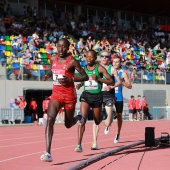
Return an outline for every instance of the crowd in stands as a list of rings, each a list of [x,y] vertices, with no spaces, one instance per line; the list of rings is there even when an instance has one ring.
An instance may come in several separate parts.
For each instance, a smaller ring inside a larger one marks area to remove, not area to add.
[[[24,15],[18,15],[13,13],[9,5],[8,4],[6,10],[0,9],[0,63],[6,67],[6,78],[10,80],[11,78],[12,73],[18,81],[23,76],[21,75],[26,73],[28,80],[30,76],[37,76],[36,69],[40,70],[41,77],[45,74],[44,70],[47,71],[50,69],[50,60],[51,56],[57,54],[56,44],[59,39],[66,38],[70,41],[70,47],[69,51],[80,63],[83,67],[85,64],[85,57],[86,53],[90,48],[97,52],[99,57],[102,50],[109,50],[112,59],[116,55],[122,56],[122,67],[128,70],[132,81],[135,81],[135,77],[137,77],[137,72],[146,71],[149,73],[156,74],[158,79],[163,80],[164,72],[170,70],[170,33],[160,30],[159,24],[155,22],[152,24],[146,21],[142,23],[139,23],[132,21],[126,23],[112,16],[103,16],[97,18],[93,16],[88,17],[83,13],[78,17],[72,12],[68,10],[65,12],[60,9],[55,8],[52,17],[42,17],[42,11],[38,11],[35,7],[31,8],[30,6],[25,7]]]

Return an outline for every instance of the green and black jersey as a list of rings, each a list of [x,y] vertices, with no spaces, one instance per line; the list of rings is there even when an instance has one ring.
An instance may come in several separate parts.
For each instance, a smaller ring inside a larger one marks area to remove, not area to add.
[[[84,69],[89,78],[89,80],[84,82],[84,91],[87,91],[91,93],[100,93],[102,88],[102,83],[94,80],[92,78],[92,74],[96,75],[97,77],[102,78],[102,76],[99,72],[98,69],[99,65],[97,63],[95,67],[93,70],[88,70],[86,65]]]

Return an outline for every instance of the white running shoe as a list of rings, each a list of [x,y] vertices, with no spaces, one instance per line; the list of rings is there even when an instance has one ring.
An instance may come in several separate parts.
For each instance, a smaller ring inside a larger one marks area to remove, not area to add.
[[[98,150],[98,145],[93,143],[91,149],[92,150]]]
[[[105,128],[104,133],[106,135],[109,133],[110,127],[111,126],[109,126]]]
[[[120,138],[120,135],[117,134],[114,140],[114,143],[118,143]]]
[[[52,162],[53,160],[51,156],[48,152],[45,152],[45,153],[41,155],[40,160],[44,162]]]

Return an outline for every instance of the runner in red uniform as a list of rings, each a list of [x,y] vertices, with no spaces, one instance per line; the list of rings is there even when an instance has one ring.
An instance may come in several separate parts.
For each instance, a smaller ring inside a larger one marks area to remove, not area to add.
[[[40,159],[45,162],[50,162],[53,160],[51,156],[51,145],[53,133],[53,128],[57,114],[62,107],[64,107],[65,113],[65,126],[68,128],[72,127],[79,120],[83,117],[79,115],[75,116],[74,118],[76,99],[76,94],[74,84],[74,82],[83,82],[88,80],[88,77],[84,70],[80,65],[77,60],[76,60],[68,53],[69,47],[69,41],[66,39],[62,39],[58,41],[57,46],[58,55],[57,55],[51,59],[52,67],[51,73],[50,74],[45,76],[43,80],[47,80],[51,75],[53,78],[53,88],[52,93],[47,112],[48,118],[47,117],[47,122],[45,134],[46,138],[46,152],[42,155]],[[75,68],[81,75],[81,77],[78,77],[74,78]]]

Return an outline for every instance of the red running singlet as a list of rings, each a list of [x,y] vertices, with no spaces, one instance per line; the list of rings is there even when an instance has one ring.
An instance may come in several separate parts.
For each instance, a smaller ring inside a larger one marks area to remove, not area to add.
[[[74,77],[74,73],[69,72],[68,69],[68,65],[70,61],[72,58],[72,56],[69,56],[64,63],[60,64],[59,62],[58,64],[58,56],[56,56],[52,64],[52,68],[53,84],[53,88],[52,92],[51,99],[60,102],[66,109],[70,110],[74,108],[75,108],[76,101],[77,101],[75,88],[74,86],[74,82],[69,82],[65,85],[61,85],[58,81],[58,78],[63,78],[61,77],[65,76],[69,78],[73,78]]]

